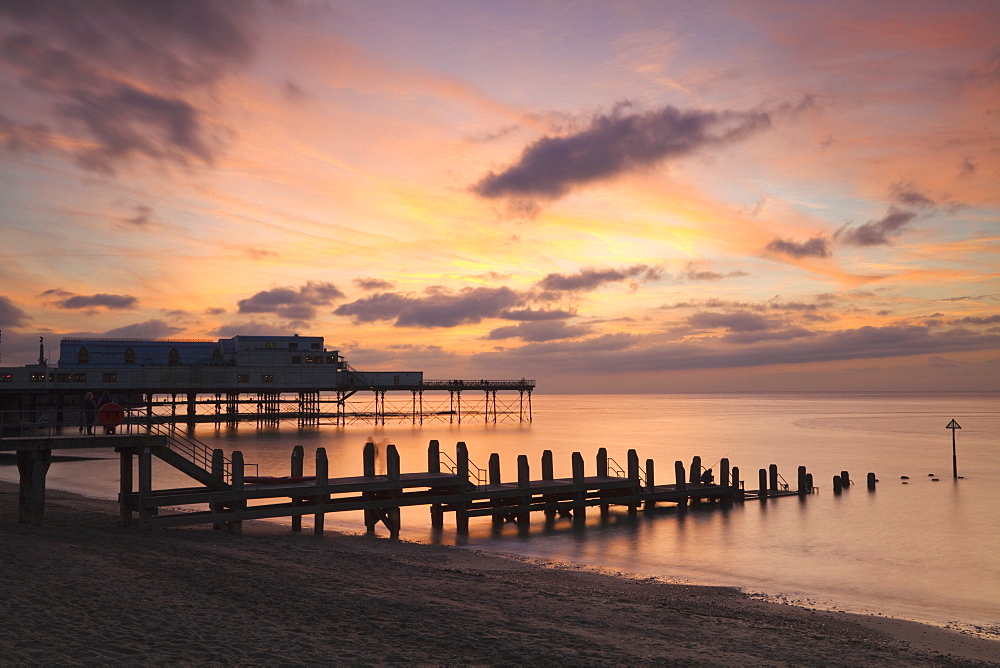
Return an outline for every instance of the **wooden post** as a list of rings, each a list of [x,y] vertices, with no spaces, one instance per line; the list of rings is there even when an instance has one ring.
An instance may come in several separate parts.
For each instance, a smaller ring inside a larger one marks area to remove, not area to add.
[[[741,486],[740,471],[739,467],[734,466],[731,470],[731,485],[734,491],[734,498],[739,501],[744,501],[744,491]]]
[[[401,487],[395,487],[389,494],[391,505],[386,509],[385,516],[391,538],[397,539],[401,528],[401,510],[398,499],[402,492]],[[386,467],[386,475],[388,480],[399,483],[401,477],[400,464],[400,458],[397,447],[393,444],[388,444],[385,449]]]
[[[690,472],[689,482],[693,484],[700,484],[701,468],[702,464],[700,456],[693,456]]]
[[[232,490],[242,492],[244,488],[244,459],[242,451],[237,450],[232,452]],[[235,534],[242,534],[242,520],[239,519],[228,523],[229,531]],[[246,508],[247,502],[244,497],[233,502],[232,508],[238,513]]]
[[[517,460],[517,486],[522,491],[518,499],[519,506],[516,517],[520,529],[522,533],[528,530],[530,522],[530,513],[528,506],[530,499],[530,471],[527,455],[518,455]]]
[[[544,450],[542,454],[541,460],[542,480],[554,480],[553,457],[551,450]],[[552,501],[546,500],[544,514],[545,512],[546,521],[551,522],[555,517],[556,512]]]
[[[719,485],[726,487],[730,487],[730,477],[731,473],[730,468],[730,460],[724,457],[720,461],[719,475],[717,479]]]
[[[126,527],[132,525],[132,509],[126,502],[126,495],[132,495],[134,482],[133,479],[133,452],[130,450],[122,449],[120,452],[120,494],[119,498],[120,508],[120,513],[119,526]]]
[[[30,451],[17,451],[16,457],[19,475],[19,522],[40,525],[44,522],[45,479],[51,460],[51,450],[32,450]]]
[[[365,445],[363,451],[363,476],[369,478],[375,477],[375,444],[369,441]],[[367,534],[373,534],[378,520],[377,512],[374,508],[366,507],[364,510],[364,520]],[[370,492],[364,492],[361,497],[368,501],[374,499],[374,493]]]
[[[302,476],[304,468],[304,450],[302,445],[297,445],[293,447],[290,465],[290,475],[295,476]],[[300,532],[302,527],[302,515],[293,515],[292,520],[292,532]],[[294,497],[292,499],[292,505],[297,506],[301,505],[302,499]]]
[[[328,472],[328,458],[324,447],[320,447],[316,449],[315,458],[315,482],[318,489],[323,489],[327,486],[329,477]],[[329,501],[330,495],[325,493],[320,493],[316,499],[317,504],[319,507],[317,511],[314,515],[314,535],[322,535],[324,531],[325,515],[324,509],[327,502]]]
[[[429,442],[427,459],[428,473],[437,474],[441,473],[440,445],[438,440],[433,439]],[[443,529],[443,512],[441,504],[431,504],[430,511],[432,529],[437,530]],[[421,410],[421,423],[422,421],[422,408]]]
[[[778,480],[778,468],[776,464],[772,464],[768,466],[769,476],[769,492],[775,492],[779,491]]]
[[[768,494],[768,470],[761,468],[763,469],[759,469],[759,496],[762,500],[767,498]]]
[[[675,461],[675,486],[678,491],[683,492],[686,490],[686,476],[683,462],[678,460],[679,461]],[[682,496],[677,502],[678,508],[687,508],[687,500],[686,496]]]
[[[138,485],[139,525],[141,530],[149,530],[151,527],[151,521],[152,513],[150,509],[147,505],[147,499],[151,496],[152,484],[151,480],[152,472],[152,457],[150,447],[144,447],[140,449],[138,456]]]
[[[488,463],[488,484],[492,486],[501,484],[501,478],[500,457],[498,453],[491,453]],[[503,526],[504,520],[502,509],[503,503],[501,499],[494,497],[489,501],[492,508],[491,516],[493,529],[498,529]]]
[[[841,478],[841,483],[843,488],[848,488],[851,484],[850,477],[848,471],[842,471],[840,476]]]
[[[809,492],[806,482],[806,475],[807,475],[805,466],[799,466],[797,470],[797,492],[800,494],[805,494]]]
[[[456,445],[456,455],[457,473],[460,478],[465,481],[464,487],[468,488],[469,478],[469,462],[468,449],[465,442],[458,442]],[[469,519],[467,505],[464,500],[458,503],[456,509],[456,530],[459,535],[467,536],[469,529]]]
[[[585,504],[586,494],[586,490],[580,490],[575,493],[575,502],[573,508],[573,513],[574,525],[580,527],[585,524],[586,514],[586,508]],[[582,456],[580,452],[574,452],[571,457],[572,467],[572,476],[574,484],[583,484],[585,475],[584,472],[584,464]]]
[[[867,487],[870,491],[874,491],[876,488],[876,484],[877,480],[874,472],[869,472],[867,475]]]
[[[842,478],[839,476],[833,476],[833,492],[836,494],[840,494],[842,491]]]
[[[655,486],[655,464],[652,458],[646,460],[646,489],[648,493],[653,493]],[[644,510],[650,510],[656,507],[656,501],[648,497],[644,506]]]
[[[602,447],[597,451],[596,475],[600,477],[608,477],[608,459],[607,448]]]
[[[629,480],[632,481],[631,494],[632,498],[628,507],[630,515],[635,515],[639,506],[639,497],[641,493],[641,479],[638,454],[634,448],[627,451],[627,475]]]
[[[441,473],[440,445],[438,440],[434,439],[429,441],[428,454],[428,473]]]
[[[807,491],[811,494],[815,488],[814,483],[813,476],[810,472],[806,474],[806,479]]]

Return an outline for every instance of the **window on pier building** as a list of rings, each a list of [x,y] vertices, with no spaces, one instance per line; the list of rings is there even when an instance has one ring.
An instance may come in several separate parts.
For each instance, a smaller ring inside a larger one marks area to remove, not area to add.
[[[30,382],[45,382],[47,374],[43,373],[32,373],[30,376]]]
[[[4,374],[0,374],[0,382],[12,382],[12,374],[8,373],[2,373]]]
[[[319,350],[321,346],[319,342],[312,342],[309,347],[313,350]]]
[[[168,355],[168,364],[173,366],[174,365],[178,365],[180,361],[179,358],[179,354],[176,348],[171,348]]]
[[[273,374],[262,374],[262,382],[273,382]]]
[[[71,382],[72,374],[70,373],[57,373],[57,381],[62,382]]]
[[[135,354],[132,348],[128,347],[125,351],[124,358],[125,364],[135,364]]]
[[[244,383],[248,383],[249,381],[249,374],[238,374],[237,379],[238,382]]]
[[[212,357],[213,363],[221,362],[222,357],[222,353],[221,349],[217,348],[213,350]]]
[[[89,364],[89,352],[86,347],[81,347],[78,353],[78,364]]]
[[[296,342],[289,342],[288,347],[291,350],[297,350],[298,348],[298,343]]]
[[[276,343],[272,341],[269,341],[265,343],[265,349],[275,349],[276,347]]]
[[[302,362],[302,357],[300,356],[292,356],[291,359],[291,363],[294,364],[301,364]]]
[[[87,374],[84,372],[73,373],[73,382],[87,382]]]
[[[107,372],[103,373],[102,380],[104,382],[117,382],[117,374],[114,372]]]

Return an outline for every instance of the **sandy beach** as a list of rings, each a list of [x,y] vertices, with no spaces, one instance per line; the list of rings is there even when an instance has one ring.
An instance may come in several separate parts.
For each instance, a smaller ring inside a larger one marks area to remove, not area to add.
[[[670,584],[554,564],[541,564],[469,550],[329,533],[321,538],[264,522],[245,522],[243,536],[200,528],[144,532],[116,527],[117,504],[50,490],[44,527],[16,524],[17,486],[0,482],[0,567],[4,593],[0,607],[0,663],[7,665],[81,664],[122,665],[366,665],[399,663],[433,665],[1000,665],[1000,642],[899,620],[815,611],[756,600],[734,589]]]

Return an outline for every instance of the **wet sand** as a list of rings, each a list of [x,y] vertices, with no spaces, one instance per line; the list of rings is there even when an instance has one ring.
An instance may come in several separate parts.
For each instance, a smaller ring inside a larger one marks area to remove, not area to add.
[[[434,665],[873,665],[1000,665],[1000,642],[900,620],[823,612],[759,601],[730,588],[667,584],[453,548],[329,533],[321,538],[264,522],[245,522],[243,536],[200,528],[146,531],[116,528],[117,504],[54,491],[48,493],[46,525],[37,527],[16,524],[17,486],[0,482],[0,664],[257,665],[331,664],[356,665],[399,663]]]

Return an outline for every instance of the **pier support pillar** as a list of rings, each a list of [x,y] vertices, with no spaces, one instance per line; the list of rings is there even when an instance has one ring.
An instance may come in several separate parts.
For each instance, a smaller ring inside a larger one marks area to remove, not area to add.
[[[574,503],[572,511],[574,526],[581,529],[586,523],[586,490],[579,490],[574,495]],[[574,452],[571,457],[572,465],[572,477],[574,484],[582,485],[584,482],[584,463],[582,454],[578,452]]]
[[[768,470],[761,468],[759,471],[759,496],[761,500],[765,500],[768,496]]]

